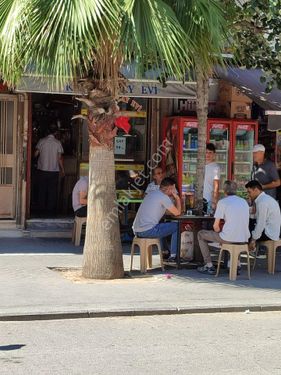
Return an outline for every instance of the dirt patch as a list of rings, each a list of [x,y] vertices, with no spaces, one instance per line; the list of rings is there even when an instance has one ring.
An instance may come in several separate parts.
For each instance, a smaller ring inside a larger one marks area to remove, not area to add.
[[[125,276],[121,279],[107,280],[99,280],[86,278],[82,276],[82,268],[60,267],[47,267],[51,270],[57,272],[64,278],[72,282],[76,283],[87,284],[92,283],[90,284],[107,283],[113,284],[122,283],[145,282],[149,281],[150,282],[156,282],[171,279],[174,275],[167,273],[163,274],[163,273],[159,274],[153,273],[141,274],[137,271],[130,272],[125,272]]]

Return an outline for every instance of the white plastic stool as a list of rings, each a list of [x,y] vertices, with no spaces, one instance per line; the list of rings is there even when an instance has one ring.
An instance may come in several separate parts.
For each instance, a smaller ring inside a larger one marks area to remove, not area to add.
[[[140,249],[140,270],[143,274],[144,273],[146,272],[148,267],[151,268],[152,266],[152,247],[153,245],[157,246],[160,258],[160,262],[162,270],[163,271],[164,271],[164,267],[160,241],[158,238],[144,238],[134,237],[131,248],[131,256],[130,271],[132,271],[133,263],[133,259],[135,248],[137,245]]]
[[[223,251],[228,251],[230,255],[230,262],[229,279],[233,281],[236,280],[237,276],[237,271],[239,255],[243,252],[246,252],[247,256],[247,258],[248,278],[250,279],[250,264],[249,251],[248,244],[229,244],[225,243],[227,244],[221,244],[221,246],[218,261],[218,265],[217,270],[216,277],[219,275],[220,265]]]
[[[274,274],[275,270],[276,256],[276,249],[281,246],[281,239],[277,240],[272,240],[257,242],[257,245],[260,246],[265,246],[267,249],[267,253],[268,273],[273,274]],[[253,266],[253,270],[255,267],[256,261],[256,257],[255,258],[254,264]],[[258,250],[259,249],[255,250],[258,251]]]
[[[76,245],[74,246],[79,246],[81,241],[81,236],[82,228],[83,224],[86,224],[87,218],[88,217],[81,217],[75,216],[73,229],[72,234],[72,242]]]

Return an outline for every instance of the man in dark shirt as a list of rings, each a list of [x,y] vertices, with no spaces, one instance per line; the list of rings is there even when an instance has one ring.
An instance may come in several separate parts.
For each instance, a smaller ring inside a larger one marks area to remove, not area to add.
[[[276,199],[276,188],[280,185],[280,181],[278,172],[273,162],[265,159],[265,147],[261,144],[256,144],[253,149],[253,161],[254,163],[251,178],[253,180],[257,180],[261,185],[264,192],[272,197]]]

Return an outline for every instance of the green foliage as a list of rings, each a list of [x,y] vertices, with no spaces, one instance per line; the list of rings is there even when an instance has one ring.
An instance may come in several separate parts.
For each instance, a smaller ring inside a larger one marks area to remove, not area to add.
[[[264,76],[261,78],[262,82],[267,82],[267,92],[271,91],[275,85],[281,90],[281,0],[250,0],[245,2],[241,8],[232,1],[224,0],[223,3],[227,5],[227,9],[231,9],[231,17],[233,17],[233,33],[231,43],[233,46],[233,51],[239,64],[248,68],[258,68],[264,70]]]
[[[220,59],[224,21],[222,12],[216,0],[80,0],[0,0],[0,72],[5,81],[11,86],[15,86],[23,74],[41,77],[48,76],[57,87],[64,85],[66,81],[71,81],[98,70],[94,78],[98,80],[107,80],[109,85],[117,85],[117,71],[123,61],[135,61],[140,72],[149,67],[162,67],[162,76],[173,75],[180,79],[184,79],[185,72],[198,64],[208,70],[214,62]]]

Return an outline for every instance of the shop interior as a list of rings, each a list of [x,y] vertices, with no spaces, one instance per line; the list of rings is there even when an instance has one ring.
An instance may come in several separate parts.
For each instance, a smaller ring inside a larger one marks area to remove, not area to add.
[[[81,170],[88,170],[89,152],[88,134],[87,129],[82,120],[72,120],[73,115],[81,112],[81,107],[75,97],[70,95],[32,94],[32,145],[31,168],[30,211],[29,218],[39,218],[47,216],[40,211],[38,199],[38,183],[37,160],[34,156],[36,146],[39,140],[47,135],[48,126],[55,121],[59,129],[57,137],[62,144],[64,150],[63,161],[64,159],[65,176],[59,178],[59,183],[56,214],[51,217],[73,217],[72,200],[72,191],[74,186],[80,175]],[[134,182],[140,171],[145,170],[148,150],[146,137],[147,135],[147,99],[138,99],[138,104],[142,105],[142,109],[138,112],[132,109],[129,98],[128,103],[119,103],[120,108],[123,116],[129,117],[129,122],[131,127],[128,135],[121,129],[119,129],[114,145],[114,150],[116,177],[117,198],[126,191],[130,191],[130,195],[135,197],[143,195],[143,191],[149,181],[145,181],[140,188],[134,188]]]
[[[55,217],[62,217],[73,216],[71,196],[72,190],[78,178],[78,162],[80,159],[79,141],[81,137],[81,126],[79,126],[79,120],[72,120],[72,116],[79,111],[79,104],[73,96],[67,95],[32,94],[32,138],[31,171],[30,208],[30,218],[35,218],[45,216],[40,212],[38,198],[38,181],[37,164],[38,158],[34,158],[35,149],[39,140],[47,135],[48,127],[51,123],[55,123],[58,128],[58,132],[57,137],[60,141],[64,150],[63,158],[64,162],[65,173],[64,177],[60,176],[59,183]]]

